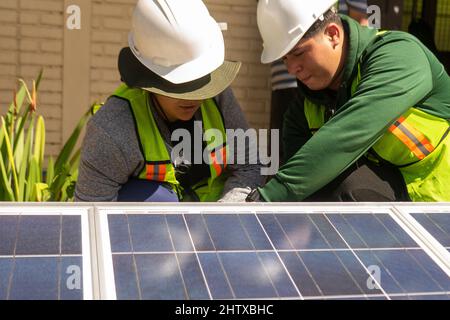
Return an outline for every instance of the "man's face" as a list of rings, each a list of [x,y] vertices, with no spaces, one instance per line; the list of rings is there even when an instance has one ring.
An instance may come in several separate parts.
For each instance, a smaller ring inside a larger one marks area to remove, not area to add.
[[[203,101],[191,100],[184,100],[172,98],[163,95],[155,94],[155,96],[164,113],[167,117],[170,122],[174,122],[178,120],[187,121],[191,119],[199,108],[202,102]]]
[[[305,85],[312,90],[322,90],[329,87],[333,89],[335,76],[338,71],[341,61],[343,42],[343,33],[339,30],[337,26],[333,24],[333,29],[329,30],[330,26],[324,31],[309,39],[302,39],[283,59],[288,69],[289,73],[294,75]]]

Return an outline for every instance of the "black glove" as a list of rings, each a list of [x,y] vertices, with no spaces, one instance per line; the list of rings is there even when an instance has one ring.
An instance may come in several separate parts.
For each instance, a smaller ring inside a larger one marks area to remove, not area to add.
[[[249,194],[246,199],[246,202],[264,202],[264,200],[261,196],[258,190],[259,189],[253,189]]]

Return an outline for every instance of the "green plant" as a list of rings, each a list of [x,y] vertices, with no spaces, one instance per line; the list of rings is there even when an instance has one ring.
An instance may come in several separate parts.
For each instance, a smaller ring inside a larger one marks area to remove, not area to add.
[[[47,166],[46,174],[44,174],[45,128],[45,122],[43,117],[36,114],[37,106],[37,92],[42,76],[42,70],[33,84],[31,93],[24,81],[19,79],[20,89],[15,94],[6,116],[1,116],[0,141],[0,201],[72,201],[75,187],[75,183],[78,176],[78,166],[80,158],[80,150],[75,150],[75,146],[83,128],[87,122],[91,114],[90,110],[81,118],[77,126],[63,148],[55,161],[50,157]],[[28,107],[23,107],[24,103]]]

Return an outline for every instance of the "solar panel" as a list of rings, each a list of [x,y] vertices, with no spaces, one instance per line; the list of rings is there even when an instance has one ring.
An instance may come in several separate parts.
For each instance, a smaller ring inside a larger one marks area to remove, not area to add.
[[[369,210],[353,209],[349,211],[335,207],[322,209],[296,206],[285,206],[283,212],[275,212],[265,207],[251,208],[243,206],[227,211],[223,209],[187,210],[171,209],[113,210],[99,210],[101,236],[103,240],[104,281],[113,284],[104,292],[105,297],[121,299],[359,299],[424,299],[429,298],[450,299],[450,278],[437,262],[431,251],[408,230],[390,210],[380,207]]]
[[[71,300],[92,299],[90,268],[89,242],[87,228],[87,213],[77,209],[69,209],[64,212],[50,208],[45,209],[28,207],[20,208],[16,207],[2,208],[0,215],[0,299],[19,300]]]
[[[0,205],[0,299],[162,299],[179,300],[256,299],[337,299],[377,300],[384,299],[450,299],[450,207],[444,205],[398,204],[187,204],[142,204],[94,204],[34,205],[14,204]]]

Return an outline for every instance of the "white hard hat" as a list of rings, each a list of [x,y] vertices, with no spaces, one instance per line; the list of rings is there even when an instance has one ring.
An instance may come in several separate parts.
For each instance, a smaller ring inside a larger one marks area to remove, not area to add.
[[[261,63],[270,63],[282,57],[292,50],[313,24],[328,10],[338,2],[335,0],[259,0],[257,11],[257,21],[259,30],[263,40],[264,47],[261,58]]]
[[[218,24],[210,15],[202,0],[139,0],[134,12],[132,20],[132,29],[129,35],[129,45],[133,53],[142,64],[161,77],[170,82],[177,84],[196,80],[212,72],[224,63],[224,42],[222,33]]]

